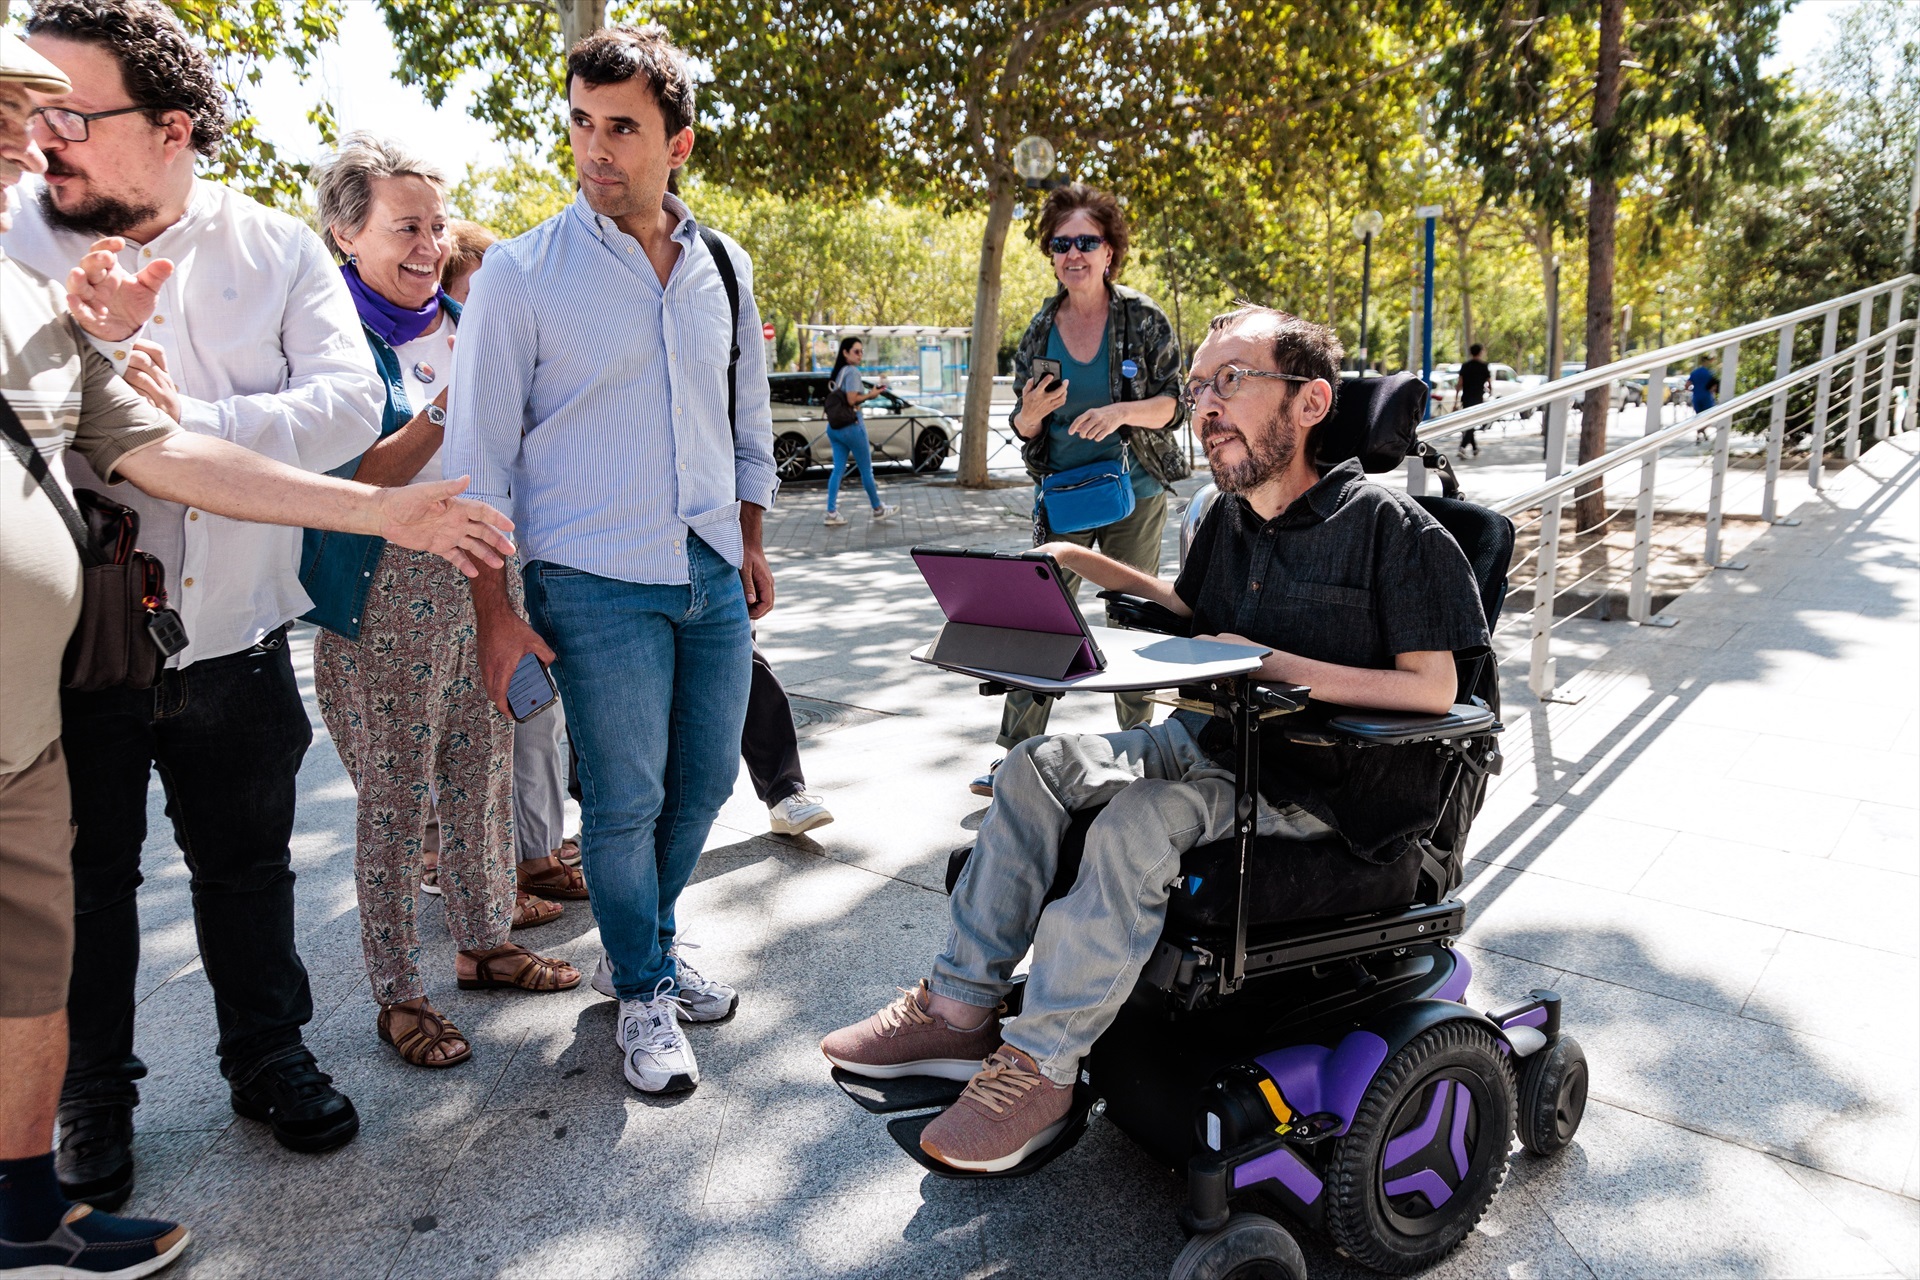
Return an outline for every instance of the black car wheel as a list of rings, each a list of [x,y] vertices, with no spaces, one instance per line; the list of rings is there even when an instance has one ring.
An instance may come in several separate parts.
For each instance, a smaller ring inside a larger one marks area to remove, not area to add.
[[[777,436],[772,447],[778,476],[783,481],[794,481],[803,478],[811,464],[811,452],[809,444],[805,437],[796,433],[788,433]]]
[[[949,439],[945,431],[937,427],[922,427],[914,441],[912,451],[912,470],[917,473],[925,473],[938,470],[944,462],[949,452]]]
[[[1291,1235],[1275,1221],[1254,1213],[1235,1213],[1222,1228],[1192,1238],[1174,1261],[1169,1280],[1306,1280],[1307,1272],[1303,1254]]]
[[[1524,1060],[1520,1078],[1518,1126],[1520,1139],[1529,1151],[1539,1155],[1552,1155],[1567,1146],[1577,1131],[1584,1113],[1588,1087],[1588,1067],[1582,1047],[1572,1037],[1563,1035],[1553,1043]]]
[[[1510,1069],[1490,1029],[1465,1020],[1451,1020],[1428,1029],[1395,1054],[1374,1077],[1347,1133],[1337,1140],[1328,1169],[1327,1229],[1337,1244],[1362,1264],[1390,1274],[1407,1274],[1428,1268],[1459,1245],[1482,1217],[1504,1178],[1514,1125],[1514,1086]]]

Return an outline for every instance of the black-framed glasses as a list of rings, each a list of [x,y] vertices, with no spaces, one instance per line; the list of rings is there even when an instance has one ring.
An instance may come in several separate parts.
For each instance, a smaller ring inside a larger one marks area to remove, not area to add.
[[[1083,234],[1074,236],[1054,236],[1049,239],[1046,246],[1050,254],[1057,256],[1076,249],[1083,253],[1090,253],[1107,243],[1106,237],[1095,234]]]
[[[1221,401],[1232,399],[1246,378],[1260,378],[1299,383],[1312,382],[1313,378],[1303,375],[1248,369],[1228,364],[1221,366],[1211,377],[1187,379],[1180,399],[1190,413],[1197,407],[1197,399],[1202,389],[1210,387]]]
[[[68,142],[86,142],[90,135],[90,122],[97,120],[153,109],[142,105],[89,113],[83,113],[64,108],[52,107],[39,107],[29,111],[29,117],[40,116],[53,136]]]

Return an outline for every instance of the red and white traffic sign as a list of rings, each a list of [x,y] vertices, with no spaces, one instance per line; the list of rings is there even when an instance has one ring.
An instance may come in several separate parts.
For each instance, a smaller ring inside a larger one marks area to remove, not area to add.
[[[773,323],[766,321],[763,325],[763,339],[767,341],[772,341],[775,337],[775,327]]]

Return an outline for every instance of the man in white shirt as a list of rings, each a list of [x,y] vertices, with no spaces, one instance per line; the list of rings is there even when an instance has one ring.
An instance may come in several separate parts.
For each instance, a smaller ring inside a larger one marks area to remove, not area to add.
[[[297,772],[312,734],[286,648],[285,623],[312,607],[298,580],[300,534],[135,495],[143,548],[161,558],[190,641],[153,690],[63,694],[63,735],[75,810],[76,950],[69,1000],[70,1062],[62,1097],[59,1173],[69,1196],[111,1209],[131,1190],[131,1114],[145,1069],[133,1052],[133,1012],[140,943],[136,900],[149,774],[157,765],[191,876],[200,951],[217,1004],[220,1064],[238,1114],[269,1123],[282,1144],[299,1151],[326,1151],[352,1138],[359,1119],[301,1042],[313,1009],[307,976],[295,949],[290,851]],[[48,156],[45,181],[24,183],[7,253],[58,280],[101,237],[120,237],[118,264],[154,293],[152,318],[139,330],[76,305],[73,314],[130,385],[185,427],[310,471],[328,471],[375,442],[384,395],[347,291],[325,248],[304,224],[194,175],[195,157],[215,152],[226,127],[224,97],[210,62],[155,0],[41,0],[27,21],[28,43],[71,79],[71,93],[39,100],[30,135]],[[72,454],[69,473],[79,487],[104,487]]]

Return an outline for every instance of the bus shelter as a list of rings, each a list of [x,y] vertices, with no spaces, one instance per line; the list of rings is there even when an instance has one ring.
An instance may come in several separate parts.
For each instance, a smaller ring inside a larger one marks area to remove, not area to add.
[[[883,376],[898,395],[957,418],[961,413],[971,334],[967,327],[822,325],[798,324],[801,346],[801,365],[810,370],[830,369],[843,338],[860,337],[866,350],[862,373],[869,377]]]

